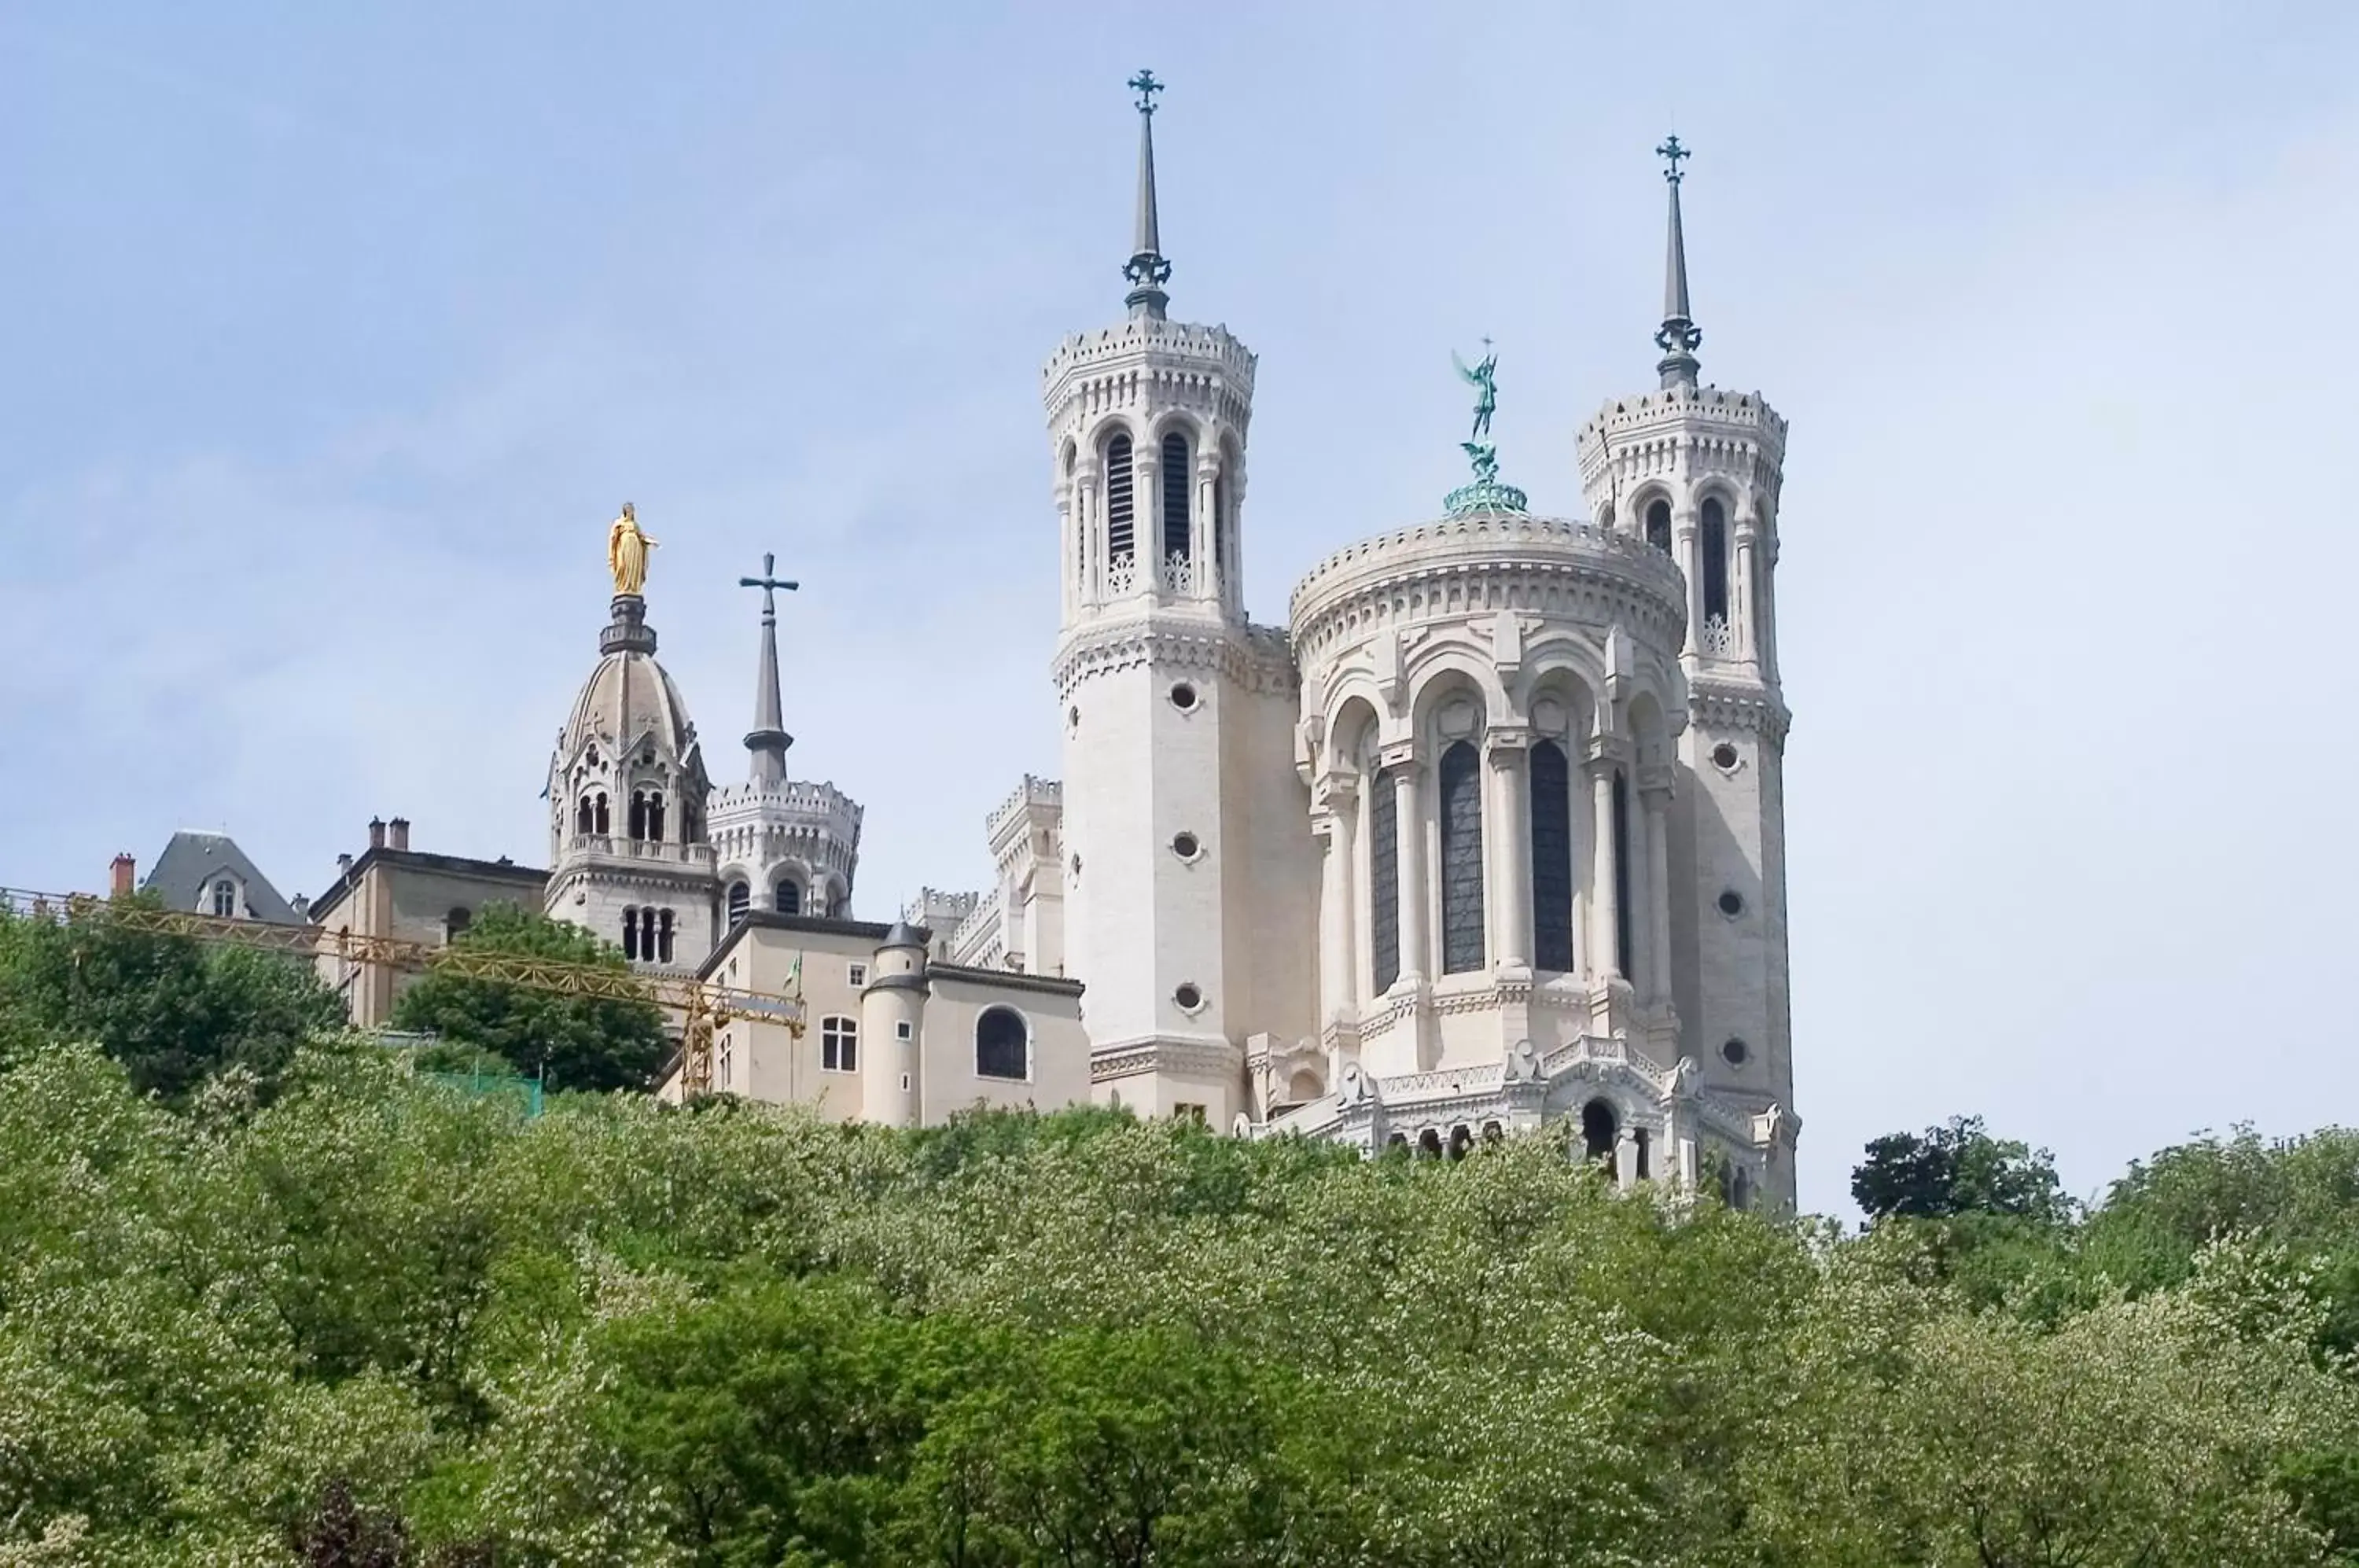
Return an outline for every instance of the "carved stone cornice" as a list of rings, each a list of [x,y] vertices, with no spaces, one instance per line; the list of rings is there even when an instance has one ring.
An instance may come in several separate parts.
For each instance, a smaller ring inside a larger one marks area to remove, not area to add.
[[[1153,615],[1109,622],[1089,622],[1068,633],[1053,659],[1051,675],[1060,698],[1067,697],[1080,682],[1097,675],[1143,666],[1205,670],[1256,694],[1290,695],[1299,691],[1299,680],[1283,633],[1272,628],[1170,615]]]
[[[1245,1065],[1244,1051],[1231,1042],[1207,1040],[1147,1040],[1093,1049],[1091,1058],[1091,1076],[1093,1083],[1110,1083],[1147,1074],[1177,1074],[1201,1078],[1242,1077]]]
[[[1708,674],[1698,674],[1690,681],[1689,709],[1691,722],[1700,727],[1758,733],[1781,746],[1790,728],[1791,715],[1777,689],[1755,681],[1734,681]]]

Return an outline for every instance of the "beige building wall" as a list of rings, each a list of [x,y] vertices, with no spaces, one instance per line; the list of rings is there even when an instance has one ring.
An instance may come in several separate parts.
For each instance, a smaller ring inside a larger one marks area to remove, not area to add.
[[[339,954],[338,936],[391,938],[431,947],[442,946],[488,905],[504,902],[533,909],[540,906],[547,874],[535,868],[386,846],[373,846],[340,873],[337,881],[310,906],[310,919],[320,929],[317,968],[321,980],[344,996],[353,1026],[366,1029],[385,1027],[400,995],[417,976],[387,965],[348,963]]]

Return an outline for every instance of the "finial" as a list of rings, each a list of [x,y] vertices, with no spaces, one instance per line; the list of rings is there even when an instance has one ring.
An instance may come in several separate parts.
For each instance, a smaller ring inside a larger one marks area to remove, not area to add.
[[[1666,356],[1658,365],[1663,387],[1695,385],[1699,365],[1693,352],[1701,343],[1701,333],[1691,319],[1685,256],[1680,190],[1684,175],[1679,165],[1692,155],[1673,134],[1655,150],[1666,162],[1665,177],[1669,194],[1664,319],[1654,339]]]
[[[1159,251],[1159,232],[1152,142],[1152,116],[1156,111],[1155,95],[1166,87],[1144,68],[1126,83],[1138,94],[1136,103],[1140,114],[1141,136],[1133,256],[1124,267],[1124,274],[1133,286],[1125,301],[1134,316],[1161,319],[1169,299],[1162,288],[1171,275],[1171,265]]]

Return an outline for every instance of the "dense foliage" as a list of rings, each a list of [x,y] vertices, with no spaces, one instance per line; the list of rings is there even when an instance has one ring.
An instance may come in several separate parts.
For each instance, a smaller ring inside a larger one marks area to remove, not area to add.
[[[564,1089],[598,1090],[647,1087],[667,1050],[663,1016],[652,1003],[607,997],[574,996],[437,969],[416,978],[397,999],[390,1020],[394,1029],[435,1033],[459,1050],[452,1064],[486,1051],[514,1073]],[[510,904],[485,906],[452,946],[628,972],[621,951],[582,927]]]
[[[303,1052],[266,1103],[236,1069],[168,1105],[93,1048],[58,1044],[0,1074],[0,1564],[407,1565],[1136,1564],[2255,1565],[2359,1562],[2359,1410],[2332,1280],[2353,1251],[2359,1139],[2336,1133],[2286,1150],[2241,1138],[2177,1149],[2137,1169],[2086,1222],[2066,1216],[2004,1249],[2013,1276],[1962,1289],[1935,1218],[1892,1219],[1858,1239],[1650,1196],[1623,1197],[1540,1138],[1449,1164],[1357,1159],[1296,1141],[1251,1144],[1104,1113],[983,1116],[910,1135],[723,1102],[685,1113],[637,1096],[557,1095],[540,1117],[415,1076],[371,1048],[328,1044]]]

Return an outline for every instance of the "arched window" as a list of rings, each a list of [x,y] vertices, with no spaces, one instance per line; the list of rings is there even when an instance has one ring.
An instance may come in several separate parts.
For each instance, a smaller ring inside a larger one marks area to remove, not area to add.
[[[1582,1108],[1581,1120],[1585,1157],[1591,1160],[1610,1161],[1614,1156],[1618,1128],[1617,1120],[1611,1105],[1602,1098],[1590,1100]]]
[[[659,962],[669,964],[674,960],[674,911],[665,908],[658,913],[658,957]]]
[[[1670,505],[1668,501],[1659,499],[1650,504],[1646,516],[1646,540],[1648,545],[1668,554],[1673,550]]]
[[[1642,1127],[1636,1127],[1632,1130],[1636,1150],[1636,1177],[1640,1180],[1650,1180],[1652,1174],[1650,1167],[1650,1138],[1648,1129]]]
[[[1161,479],[1162,551],[1166,557],[1191,557],[1191,533],[1190,515],[1190,495],[1192,480],[1190,446],[1186,437],[1176,431],[1167,434],[1161,443]]]
[[[822,1020],[821,1041],[822,1069],[829,1072],[850,1073],[857,1072],[858,1024],[856,1019],[846,1016],[829,1016]]]
[[[1543,740],[1532,746],[1529,773],[1535,965],[1541,970],[1569,971],[1573,968],[1572,932],[1572,855],[1569,757],[1555,741]]]
[[[1370,774],[1369,832],[1370,840],[1369,914],[1374,993],[1382,994],[1397,979],[1401,965],[1398,921],[1398,823],[1396,782],[1387,771]]]
[[[1444,751],[1438,768],[1441,891],[1442,973],[1449,974],[1480,970],[1484,963],[1484,879],[1481,759],[1473,744],[1461,740]]]
[[[1104,462],[1108,532],[1109,561],[1131,558],[1135,553],[1134,463],[1132,443],[1127,434],[1117,432],[1106,443]]]
[[[782,878],[776,886],[774,897],[775,906],[777,912],[789,915],[799,914],[801,909],[801,887],[792,878]]]
[[[1718,497],[1709,498],[1702,504],[1699,548],[1701,558],[1703,613],[1707,620],[1717,619],[1726,624],[1729,615],[1728,591],[1729,574],[1727,533],[1724,506]]]
[[[234,882],[225,877],[213,883],[211,889],[212,912],[215,917],[233,918],[236,912],[236,890]]]
[[[592,798],[586,795],[579,802],[576,823],[576,831],[579,835],[587,836],[592,833],[595,818]]]
[[[665,811],[664,800],[660,791],[651,791],[647,797],[646,837],[651,841],[662,841],[665,836]]]
[[[1614,856],[1615,944],[1615,970],[1631,979],[1634,911],[1632,906],[1633,876],[1630,813],[1626,775],[1616,769],[1611,789]]]
[[[979,1077],[1021,1081],[1029,1077],[1029,1046],[1028,1029],[1020,1014],[1006,1007],[991,1007],[979,1016],[976,1026],[976,1073]]]
[[[636,842],[646,838],[647,803],[644,792],[635,790],[632,794],[628,810],[627,831],[629,838]]]
[[[446,942],[454,941],[469,930],[472,922],[472,913],[466,907],[453,907],[446,912],[445,926]]]
[[[602,790],[594,796],[593,833],[601,837],[611,833],[611,822],[607,793]]]
[[[730,884],[727,895],[727,917],[729,924],[733,927],[746,918],[750,909],[750,885],[743,880],[737,880]]]
[[[623,912],[623,951],[626,960],[636,962],[640,958],[638,920],[639,910],[635,908],[625,908]]]

